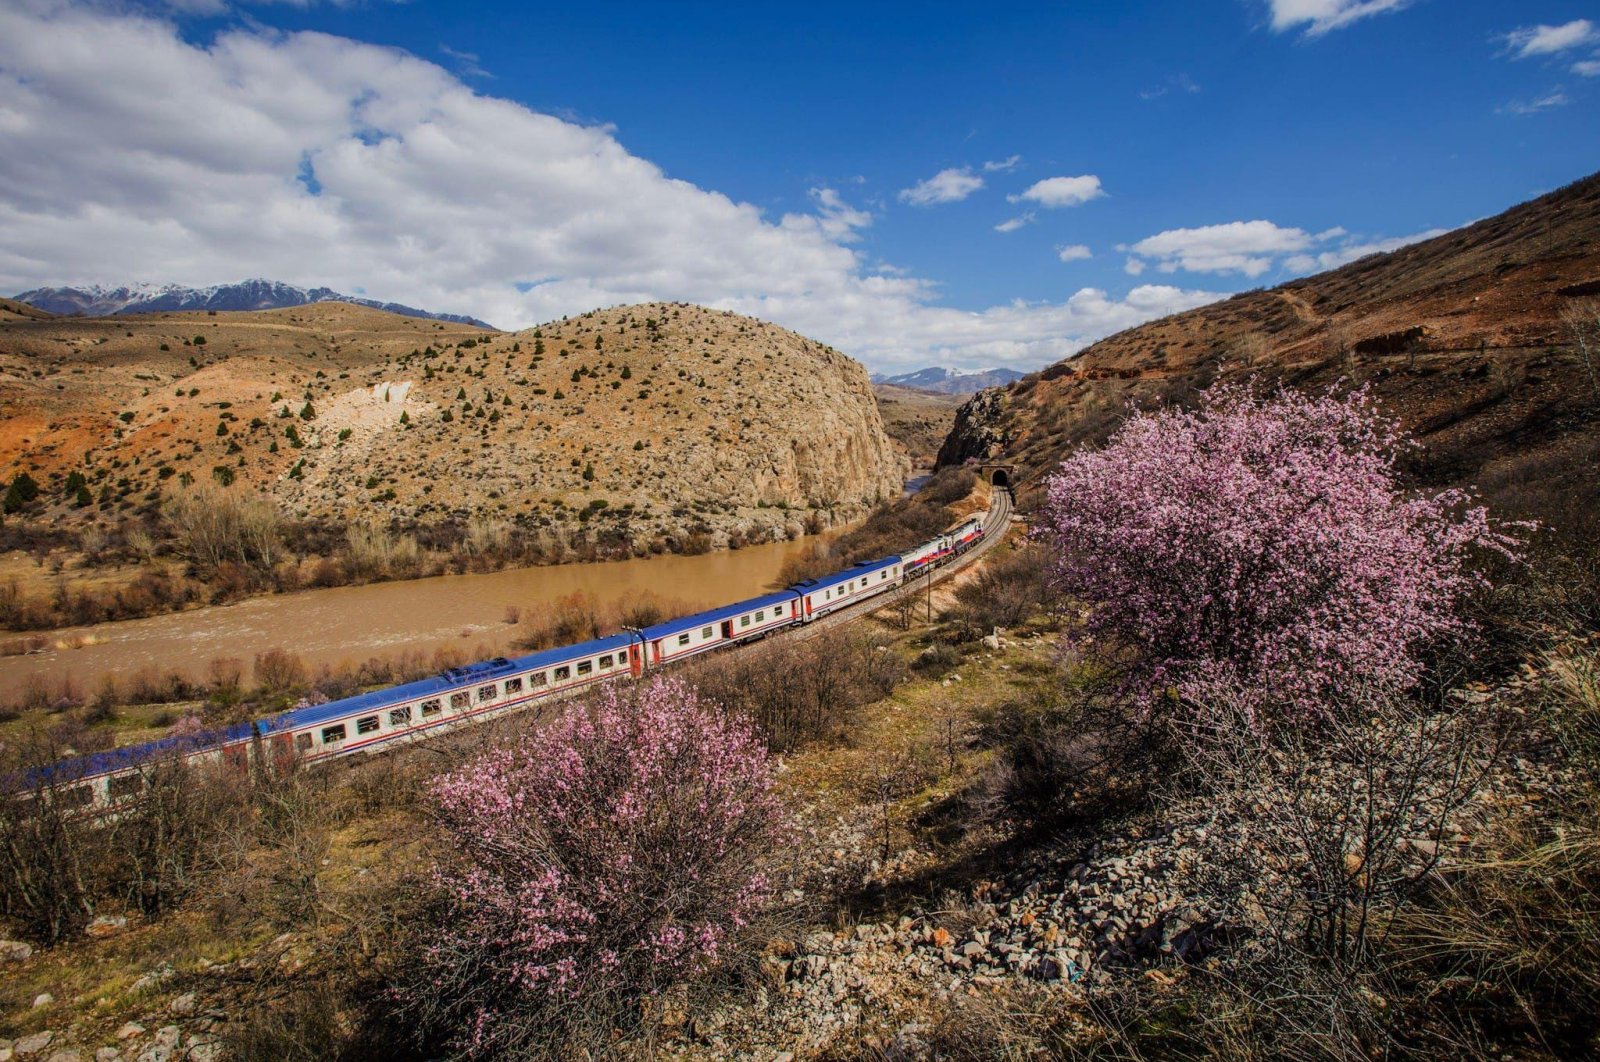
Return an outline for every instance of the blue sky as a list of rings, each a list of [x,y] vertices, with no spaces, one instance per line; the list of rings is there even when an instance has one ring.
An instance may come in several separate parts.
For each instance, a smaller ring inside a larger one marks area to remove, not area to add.
[[[827,341],[876,367],[1042,365],[1118,328],[1238,290],[1273,283],[1487,215],[1600,168],[1600,5],[1544,0],[1219,0],[986,5],[551,5],[455,2],[262,4],[188,0],[182,8],[22,0],[0,23],[0,290],[70,282],[218,283],[258,274],[475,315],[510,328],[600,305],[659,296],[753,312]]]

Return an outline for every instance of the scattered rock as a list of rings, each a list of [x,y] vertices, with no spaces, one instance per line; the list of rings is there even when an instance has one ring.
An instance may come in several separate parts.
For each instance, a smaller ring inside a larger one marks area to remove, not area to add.
[[[124,1041],[141,1035],[146,1031],[144,1026],[134,1022],[127,1022],[115,1032],[116,1039]]]
[[[32,1001],[32,1007],[36,1009],[48,1006],[54,1002],[54,996],[50,993],[39,993]]]
[[[17,1057],[25,1057],[39,1053],[47,1047],[53,1039],[54,1031],[46,1030],[16,1040],[12,1047]]]
[[[85,931],[85,935],[92,939],[103,939],[117,934],[126,929],[129,920],[124,916],[111,916],[103,915],[95,918],[88,926]]]
[[[177,997],[169,1004],[169,1010],[174,1016],[183,1017],[193,1016],[197,1008],[196,993],[190,992]]]
[[[25,942],[9,940],[0,940],[0,963],[13,962],[19,962],[30,958],[33,953],[33,949],[31,945]]]

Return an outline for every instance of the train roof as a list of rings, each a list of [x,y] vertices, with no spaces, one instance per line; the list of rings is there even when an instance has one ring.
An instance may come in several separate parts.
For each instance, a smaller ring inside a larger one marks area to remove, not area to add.
[[[801,593],[812,592],[818,589],[824,589],[882,569],[898,563],[903,559],[898,554],[875,560],[861,561],[851,567],[828,575],[806,580],[794,585],[794,589]]]
[[[713,623],[751,611],[791,600],[797,595],[794,589],[787,589],[691,615],[665,621],[643,629],[645,640],[652,640]]]
[[[33,788],[52,783],[68,783],[130,768],[172,753],[187,753],[247,740],[252,736],[252,724],[247,722],[219,729],[205,730],[193,734],[177,735],[82,756],[73,757],[26,770],[19,776],[25,788]]]
[[[262,732],[269,733],[313,725],[371,709],[378,709],[470,686],[476,683],[612,650],[625,646],[631,641],[631,635],[622,633],[569,646],[554,648],[512,659],[503,657],[450,669],[424,679],[290,711],[262,721]]]

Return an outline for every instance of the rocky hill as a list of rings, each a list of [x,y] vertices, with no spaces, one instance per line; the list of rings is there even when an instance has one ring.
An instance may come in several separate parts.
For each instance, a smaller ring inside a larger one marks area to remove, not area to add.
[[[139,515],[188,484],[213,482],[268,495],[289,515],[333,526],[374,516],[406,527],[478,522],[608,542],[625,549],[700,547],[790,535],[848,518],[899,492],[906,463],[886,436],[864,368],[834,350],[760,321],[680,303],[611,308],[512,335],[326,302],[259,313],[163,313],[118,318],[0,319],[0,476],[29,472],[42,491],[34,515],[62,525]]]
[[[306,289],[260,278],[196,289],[176,284],[161,285],[50,287],[35,289],[19,294],[15,300],[57,315],[107,316],[121,314],[179,311],[242,311],[278,309],[331,301],[363,306],[412,317],[491,328],[484,321],[460,315],[435,313],[400,304],[345,295],[325,287]]]
[[[1600,294],[1600,174],[1446,235],[1268,290],[1257,290],[1119,333],[1009,387],[981,392],[964,406],[939,455],[942,465],[1003,455],[1018,462],[1023,481],[1033,485],[1071,449],[1106,438],[1130,406],[1185,399],[1216,379],[1317,389],[1347,380],[1366,384],[1422,443],[1409,465],[1423,483],[1475,483],[1513,508],[1594,519],[1600,455],[1600,392],[1575,340],[1575,317],[1587,311],[1590,351],[1600,350],[1600,317],[1593,300]]]

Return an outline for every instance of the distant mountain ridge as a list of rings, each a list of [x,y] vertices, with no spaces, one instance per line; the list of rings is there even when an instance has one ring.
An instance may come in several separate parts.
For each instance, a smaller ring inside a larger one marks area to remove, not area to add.
[[[872,378],[873,382],[947,394],[970,394],[989,387],[1004,386],[1022,378],[1024,374],[1010,369],[1000,368],[970,373],[964,373],[949,367],[930,367],[911,373],[894,376],[875,374]]]
[[[322,302],[340,302],[368,307],[410,317],[493,328],[485,322],[469,316],[431,312],[408,306],[346,295],[325,287],[306,289],[271,280],[253,278],[237,283],[195,288],[175,284],[118,286],[46,287],[17,294],[16,300],[55,314],[97,317],[129,313],[192,311],[256,311],[286,308]]]

